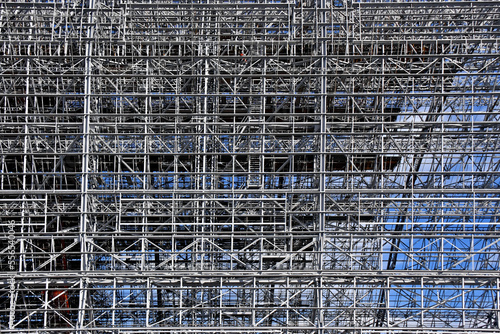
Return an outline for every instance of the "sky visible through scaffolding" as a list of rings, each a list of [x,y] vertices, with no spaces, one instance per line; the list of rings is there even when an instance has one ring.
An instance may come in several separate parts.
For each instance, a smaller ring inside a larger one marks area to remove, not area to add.
[[[500,105],[500,7],[498,1],[158,0],[0,0],[0,333],[131,334],[135,333],[410,334],[500,333],[500,198]]]

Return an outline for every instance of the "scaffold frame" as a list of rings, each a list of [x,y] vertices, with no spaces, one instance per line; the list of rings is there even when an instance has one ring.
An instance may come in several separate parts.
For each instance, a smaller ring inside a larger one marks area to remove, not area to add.
[[[500,333],[500,51],[500,2],[496,1],[221,0],[0,0],[0,333],[131,334],[135,333],[404,334]]]

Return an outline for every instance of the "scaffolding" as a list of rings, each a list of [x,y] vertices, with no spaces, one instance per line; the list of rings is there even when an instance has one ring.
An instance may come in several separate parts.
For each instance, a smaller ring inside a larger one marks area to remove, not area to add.
[[[500,333],[500,105],[500,7],[496,1],[217,0],[33,0],[0,2],[0,159],[0,333],[209,333],[315,333],[319,334],[432,333]]]

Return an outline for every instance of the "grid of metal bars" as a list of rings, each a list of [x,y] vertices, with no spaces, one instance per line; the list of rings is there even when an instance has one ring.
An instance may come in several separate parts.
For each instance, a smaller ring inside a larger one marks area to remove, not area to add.
[[[500,329],[499,127],[500,11],[497,1],[425,1],[419,2],[314,0],[212,0],[200,1],[92,0],[16,1],[0,1],[0,197],[0,333],[498,333]]]

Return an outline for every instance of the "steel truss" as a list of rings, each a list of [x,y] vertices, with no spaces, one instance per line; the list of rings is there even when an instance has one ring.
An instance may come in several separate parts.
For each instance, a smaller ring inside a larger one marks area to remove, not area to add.
[[[484,333],[500,333],[499,220],[499,121],[500,9],[496,1],[407,2],[300,0],[217,0],[197,1],[93,0],[9,1],[0,3],[1,137],[0,333]]]

